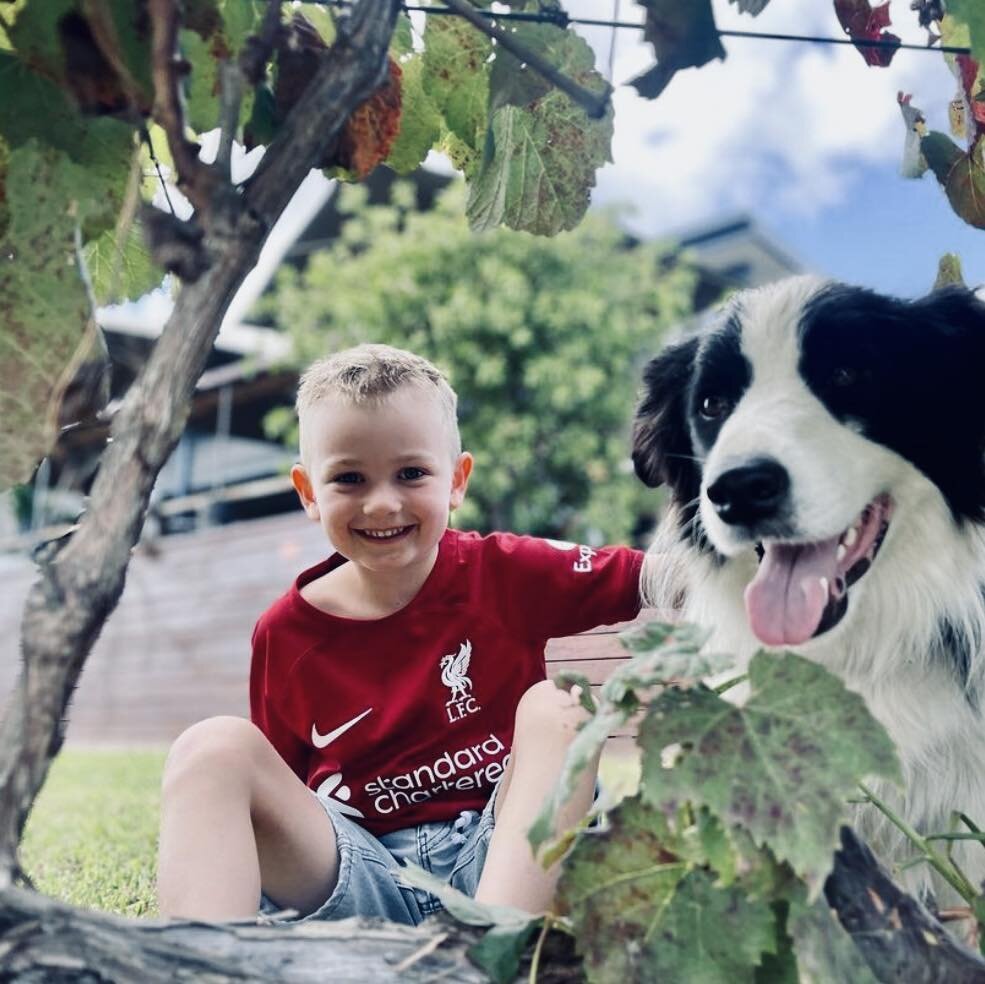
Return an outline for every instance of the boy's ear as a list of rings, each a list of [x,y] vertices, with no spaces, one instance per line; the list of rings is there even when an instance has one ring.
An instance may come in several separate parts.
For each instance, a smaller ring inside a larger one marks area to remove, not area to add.
[[[463,452],[459,457],[454,467],[450,500],[450,510],[456,509],[464,500],[469,479],[474,463],[474,459],[470,452]]]
[[[316,521],[320,519],[320,512],[315,498],[311,481],[307,472],[302,464],[295,464],[292,468],[290,474],[292,483],[301,501],[303,507],[309,518]]]

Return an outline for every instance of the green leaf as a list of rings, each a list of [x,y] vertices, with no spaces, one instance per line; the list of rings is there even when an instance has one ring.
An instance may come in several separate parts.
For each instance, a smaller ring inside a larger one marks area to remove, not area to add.
[[[485,904],[459,891],[446,882],[412,863],[406,863],[399,870],[400,879],[412,887],[424,890],[437,897],[447,911],[459,921],[472,926],[496,926],[513,929],[518,929],[532,923],[539,924],[541,918],[511,906]]]
[[[237,56],[248,37],[259,29],[263,19],[264,5],[255,0],[212,0],[220,19],[212,21],[213,29],[205,38],[196,30],[190,28],[179,31],[179,40],[183,56],[191,65],[192,70],[185,84],[186,119],[190,127],[198,133],[210,131],[219,125],[221,85],[221,67],[224,62]],[[240,121],[244,122],[249,119],[252,112],[253,94],[248,90],[241,104]]]
[[[488,973],[494,981],[506,983],[514,979],[518,970],[520,958],[532,935],[543,924],[543,918],[509,906],[488,905],[471,898],[425,870],[410,863],[405,863],[399,873],[402,880],[413,887],[424,890],[437,897],[449,914],[466,925],[493,928],[467,950],[471,959]]]
[[[422,58],[414,57],[401,63],[402,74],[402,103],[400,129],[398,136],[385,163],[399,174],[409,173],[418,167],[439,138],[442,126],[442,115],[425,89],[423,83],[424,66]]]
[[[553,680],[558,688],[569,692],[576,686],[580,688],[578,697],[579,703],[588,713],[593,714],[597,711],[597,705],[592,695],[591,684],[589,680],[585,675],[571,671],[565,671],[554,675]]]
[[[863,700],[826,669],[789,652],[778,656],[759,652],[750,663],[751,696],[743,707],[733,706],[705,688],[666,691],[652,703],[640,730],[639,742],[644,751],[642,792],[646,799],[672,816],[683,801],[708,805],[726,824],[741,826],[804,877],[815,894],[831,867],[839,826],[846,816],[846,799],[865,776],[880,776],[898,781],[899,767],[892,742],[868,711]],[[660,757],[664,749],[679,744],[681,752],[674,766],[665,769]]]
[[[920,143],[921,151],[945,192],[954,212],[967,223],[977,228],[985,229],[985,168],[976,152],[965,152],[946,135],[937,131],[932,131],[922,138]]]
[[[590,982],[698,982],[712,984],[751,981],[762,954],[775,948],[774,915],[766,901],[751,901],[739,886],[716,888],[714,875],[691,859],[677,855],[666,845],[674,837],[662,815],[638,800],[626,800],[610,814],[611,826],[606,832],[580,838],[562,871],[558,889],[558,906],[574,921],[577,945],[584,958]]]
[[[154,263],[144,241],[142,229],[139,222],[134,221],[122,243],[117,246],[115,229],[110,229],[84,247],[83,254],[97,304],[102,305],[140,297],[159,286],[165,274]]]
[[[693,626],[654,622],[650,622],[632,628],[620,634],[620,642],[628,650],[639,655],[632,662],[621,667],[617,680],[633,681],[632,686],[650,686],[669,681],[694,680],[721,672],[735,665],[735,658],[729,654],[702,652],[701,648],[708,637],[708,632]]]
[[[541,89],[512,84],[505,96],[492,91],[494,110],[480,168],[471,181],[467,213],[471,229],[479,231],[502,225],[547,236],[575,226],[586,212],[597,168],[611,159],[612,117],[611,106],[602,119],[592,120],[567,95],[553,88],[522,105],[515,104],[525,89],[529,95]],[[560,70],[582,86],[601,93],[607,87],[604,80],[594,69],[594,56],[588,44],[573,32],[547,25],[524,25],[515,31],[518,39],[539,50]],[[499,52],[497,58],[513,59]]]
[[[490,68],[488,62],[493,49],[489,39],[464,19],[456,17],[429,17],[425,27],[421,85],[443,118],[447,129],[467,147],[477,151],[481,148],[487,126]]]
[[[0,489],[28,480],[39,459],[47,453],[56,435],[57,404],[66,381],[66,371],[84,341],[92,309],[75,261],[76,212],[83,211],[89,195],[89,173],[59,151],[31,140],[10,152],[6,178],[9,214],[8,232],[0,243],[0,410]]]
[[[802,897],[792,900],[787,929],[793,938],[798,965],[804,978],[813,981],[849,981],[853,984],[876,984],[876,979],[853,941],[824,900],[818,899],[808,905]]]
[[[972,50],[975,59],[981,63],[985,61],[985,7],[980,0],[948,0],[947,7],[947,12],[957,19],[962,21],[968,26]]]
[[[610,736],[625,724],[641,707],[640,691],[648,691],[680,675],[676,670],[699,669],[700,675],[721,667],[721,657],[704,658],[698,653],[709,633],[692,625],[673,625],[655,622],[620,635],[622,641],[629,637],[627,648],[638,647],[639,655],[617,667],[602,686],[594,708],[586,707],[594,716],[582,724],[570,746],[555,787],[547,797],[527,837],[536,852],[554,833],[554,817],[571,795],[582,772],[592,763]]]
[[[934,290],[950,285],[956,285],[965,286],[960,258],[957,254],[947,253],[940,257],[937,274],[934,284]]]
[[[653,45],[658,64],[630,82],[643,97],[651,99],[658,97],[676,73],[685,68],[702,66],[712,59],[724,59],[726,54],[719,37],[710,0],[696,0],[683,4],[676,0],[639,0],[646,11],[644,39]]]
[[[538,920],[531,920],[527,925],[519,928],[511,928],[494,926],[478,941],[467,949],[467,954],[472,961],[487,973],[496,984],[509,984],[516,979],[519,969],[521,957],[538,928]]]

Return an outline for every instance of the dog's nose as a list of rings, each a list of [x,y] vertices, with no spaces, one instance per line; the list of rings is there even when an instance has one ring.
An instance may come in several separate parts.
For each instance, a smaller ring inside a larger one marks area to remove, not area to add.
[[[784,503],[790,488],[788,471],[773,459],[761,458],[724,472],[707,488],[707,494],[719,517],[730,525],[751,525],[762,520],[774,518]]]

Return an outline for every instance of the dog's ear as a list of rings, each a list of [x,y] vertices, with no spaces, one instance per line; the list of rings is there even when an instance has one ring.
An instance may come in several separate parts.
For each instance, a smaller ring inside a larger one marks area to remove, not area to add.
[[[693,338],[685,342],[666,349],[649,363],[644,372],[644,392],[634,420],[632,458],[637,476],[649,487],[668,484],[680,498],[690,499],[696,473],[686,411],[687,392],[694,366],[699,339]]]

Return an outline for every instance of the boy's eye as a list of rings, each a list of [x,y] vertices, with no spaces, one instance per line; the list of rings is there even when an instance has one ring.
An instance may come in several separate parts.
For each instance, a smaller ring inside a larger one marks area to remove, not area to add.
[[[330,481],[334,484],[356,484],[362,481],[362,477],[359,473],[353,472],[349,472],[345,473],[341,473],[332,477]]]
[[[424,477],[428,474],[427,471],[421,468],[413,466],[402,468],[398,474],[401,480],[412,481],[420,479]]]

